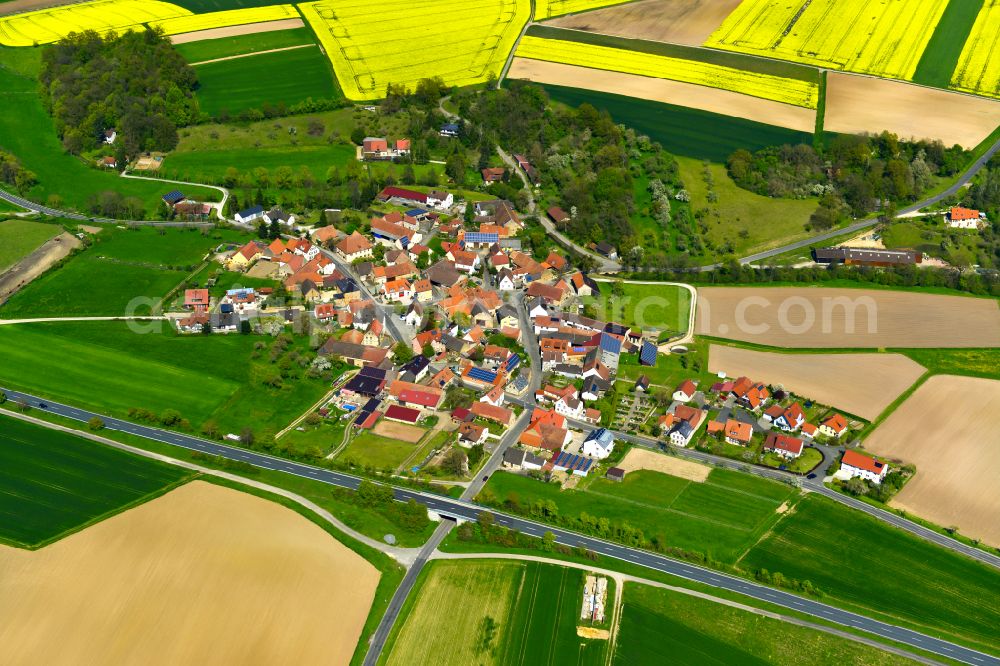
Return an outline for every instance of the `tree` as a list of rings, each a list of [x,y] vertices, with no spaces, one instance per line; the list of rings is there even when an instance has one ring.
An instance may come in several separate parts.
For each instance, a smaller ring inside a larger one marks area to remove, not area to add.
[[[99,416],[95,416],[87,421],[88,428],[92,431],[97,431],[103,429],[105,424],[103,420]]]
[[[176,409],[165,409],[160,418],[161,425],[170,426],[178,424],[182,418],[181,414]]]
[[[543,535],[542,540],[542,550],[548,552],[552,552],[555,542],[555,537],[554,533],[550,531],[546,531]]]
[[[201,432],[203,435],[212,439],[221,439],[221,431],[217,423],[213,420],[208,420],[202,425]]]
[[[255,440],[255,436],[253,430],[248,427],[244,427],[241,432],[239,438],[240,444],[245,447],[249,447],[253,445]]]
[[[405,364],[414,358],[414,353],[411,347],[405,342],[399,342],[394,346],[393,351],[394,356],[397,362]]]
[[[367,480],[362,480],[356,492],[356,499],[360,505],[368,507],[374,507],[388,505],[393,501],[393,491],[391,487],[380,484]]]
[[[468,471],[468,458],[464,452],[454,447],[445,457],[441,465],[443,470],[455,476],[464,476]]]
[[[466,181],[466,164],[464,154],[457,152],[449,156],[446,161],[445,171],[448,176],[453,180],[456,185],[460,187],[464,185]]]
[[[6,394],[2,391],[0,391],[0,404],[4,404],[7,400],[7,398]]]
[[[433,359],[435,355],[435,352],[433,347],[430,343],[426,343],[422,348],[421,352],[423,356],[429,359]]]
[[[265,239],[269,239],[270,235],[269,229],[267,223],[263,220],[261,220],[258,225],[257,230],[257,234],[258,238]]]

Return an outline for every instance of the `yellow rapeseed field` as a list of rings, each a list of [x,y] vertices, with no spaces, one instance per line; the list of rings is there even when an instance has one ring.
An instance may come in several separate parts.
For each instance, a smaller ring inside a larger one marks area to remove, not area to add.
[[[818,84],[753,72],[702,62],[583,43],[526,36],[521,41],[516,54],[520,57],[665,79],[722,89],[807,108],[816,108],[818,100]]]
[[[1000,98],[1000,0],[987,0],[981,10],[966,42],[951,80],[951,86],[956,89],[988,96]]]
[[[331,62],[346,97],[352,100],[365,100],[383,97],[389,84],[402,84],[412,89],[421,78],[440,77],[448,84],[460,86],[480,83],[498,75],[520,31],[530,15],[529,0],[385,0],[376,4],[363,0],[321,0],[297,6],[313,29]]]
[[[174,18],[151,23],[151,25],[162,27],[167,36],[203,30],[287,19],[301,17],[293,5],[272,5],[274,6],[257,7],[215,12]]]
[[[813,0],[809,3],[785,0],[744,0],[706,42],[705,46],[777,58],[837,69],[907,80],[911,78],[930,38],[949,0]]]
[[[535,20],[544,20],[553,17],[621,4],[632,0],[535,0]]]
[[[96,0],[88,2],[36,11],[0,18],[0,45],[17,47],[56,42],[72,32],[94,30],[102,33],[109,30],[121,31],[131,28],[138,28],[141,24],[176,17],[192,15],[190,11],[172,4],[155,0]]]

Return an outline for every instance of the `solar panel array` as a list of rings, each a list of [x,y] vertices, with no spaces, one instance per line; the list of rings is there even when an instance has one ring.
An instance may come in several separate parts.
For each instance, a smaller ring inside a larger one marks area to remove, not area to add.
[[[476,380],[488,383],[493,383],[497,377],[497,373],[482,368],[474,367],[469,370],[467,376]]]

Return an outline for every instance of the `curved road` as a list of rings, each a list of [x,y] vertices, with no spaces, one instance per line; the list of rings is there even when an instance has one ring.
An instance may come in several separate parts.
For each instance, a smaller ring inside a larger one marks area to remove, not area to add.
[[[34,202],[0,189],[0,198],[26,210],[40,213],[45,215],[85,222],[112,224],[136,224],[146,226],[179,227],[212,227],[214,223],[204,222],[139,221],[124,220],[90,216],[78,213],[51,208]]]
[[[517,517],[498,513],[495,523],[539,538],[550,531],[558,543],[574,547],[584,547],[604,556],[631,563],[685,579],[741,594],[832,622],[967,664],[1000,666],[1000,658],[908,629],[869,618],[807,598],[674,559],[635,549]],[[358,477],[190,436],[132,423],[54,402],[46,401],[48,412],[83,422],[95,416],[102,418],[106,428],[204,453],[241,461],[263,468],[287,473],[340,487],[356,489],[362,480]],[[402,488],[394,488],[395,498],[400,501],[416,500],[446,518],[475,521],[483,508],[473,503]],[[35,396],[1,388],[11,400],[25,402],[37,408],[42,400]],[[449,528],[445,523],[434,533],[442,538]]]

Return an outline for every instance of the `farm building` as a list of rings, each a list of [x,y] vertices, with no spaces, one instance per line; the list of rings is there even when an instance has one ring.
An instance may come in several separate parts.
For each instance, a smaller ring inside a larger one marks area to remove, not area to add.
[[[264,214],[263,206],[257,205],[240,211],[234,215],[236,222],[245,224],[262,218]]]
[[[832,247],[815,249],[813,253],[815,261],[819,263],[832,263],[837,262],[849,265],[886,266],[922,264],[922,252],[910,250],[885,250],[861,248]]]
[[[421,415],[421,410],[396,405],[391,405],[386,411],[384,417],[388,420],[411,424],[415,424],[419,419]]]
[[[852,450],[846,450],[841,462],[840,473],[850,478],[858,477],[878,484],[884,479],[889,470],[889,466],[870,456],[864,455]]]
[[[484,183],[490,184],[503,181],[507,171],[501,167],[488,167],[481,170]]]
[[[986,218],[986,214],[978,210],[959,207],[952,207],[946,215],[947,225],[952,228],[969,229],[978,229]]]

